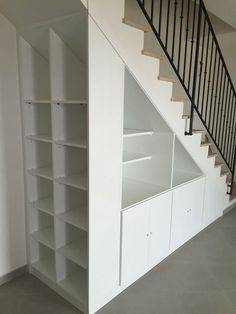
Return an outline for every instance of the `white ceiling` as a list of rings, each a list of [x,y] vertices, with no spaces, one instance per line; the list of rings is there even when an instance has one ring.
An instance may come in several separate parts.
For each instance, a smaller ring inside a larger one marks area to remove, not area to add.
[[[28,25],[45,21],[61,16],[73,14],[76,12],[79,12],[85,9],[81,2],[78,0],[0,0],[0,12],[4,14],[16,27],[22,27]]]

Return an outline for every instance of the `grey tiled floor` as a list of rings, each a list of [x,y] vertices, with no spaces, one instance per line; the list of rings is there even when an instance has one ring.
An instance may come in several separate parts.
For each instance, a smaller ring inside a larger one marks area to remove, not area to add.
[[[96,314],[236,314],[236,209],[220,219],[178,250],[159,265],[103,308]],[[81,314],[78,311],[35,278],[28,274],[0,287],[0,314]]]

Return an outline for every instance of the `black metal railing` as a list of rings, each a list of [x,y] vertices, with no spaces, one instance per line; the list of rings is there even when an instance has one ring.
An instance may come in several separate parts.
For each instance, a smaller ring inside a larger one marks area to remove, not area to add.
[[[191,103],[191,108],[189,129],[185,135],[192,135],[194,114],[197,113],[207,132],[215,145],[231,174],[231,179],[229,185],[228,193],[232,194],[236,157],[236,93],[213,28],[205,6],[202,0],[137,0],[139,5],[158,41],[164,51]]]

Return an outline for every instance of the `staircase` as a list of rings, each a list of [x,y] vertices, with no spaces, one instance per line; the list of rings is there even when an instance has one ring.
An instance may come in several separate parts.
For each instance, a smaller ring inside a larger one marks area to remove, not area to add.
[[[125,15],[123,22],[128,25],[144,31],[144,48],[141,52],[147,56],[156,58],[160,60],[159,80],[173,83],[172,102],[183,102],[185,106],[184,113],[182,117],[186,122],[185,135],[202,134],[202,141],[201,145],[209,148],[208,158],[215,158],[215,167],[221,169],[220,175],[226,178],[227,188],[227,193],[232,195],[234,179],[236,155],[236,92],[227,68],[206,8],[202,0],[170,0],[166,1],[158,0],[126,0]]]

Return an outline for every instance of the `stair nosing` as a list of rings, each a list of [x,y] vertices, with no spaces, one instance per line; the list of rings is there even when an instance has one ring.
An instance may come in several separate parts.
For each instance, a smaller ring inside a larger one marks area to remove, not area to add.
[[[163,76],[158,76],[158,80],[169,82],[174,83],[176,83],[176,80],[174,79]]]

